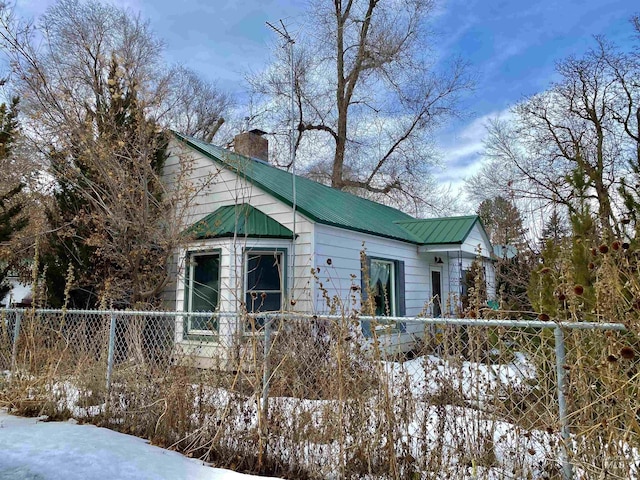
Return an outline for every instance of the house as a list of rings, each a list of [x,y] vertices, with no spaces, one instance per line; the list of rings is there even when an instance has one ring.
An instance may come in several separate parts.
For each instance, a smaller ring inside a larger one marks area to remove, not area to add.
[[[267,142],[258,130],[236,136],[234,152],[176,133],[171,144],[171,153],[165,165],[165,174],[169,184],[184,173],[184,163],[189,163],[188,176],[197,194],[181,219],[190,241],[177,254],[174,270],[175,281],[166,291],[166,300],[179,311],[262,312],[283,310],[318,314],[335,313],[348,314],[361,308],[361,296],[374,295],[370,302],[378,316],[396,317],[453,315],[465,290],[464,278],[474,259],[480,258],[485,268],[489,296],[495,295],[491,245],[478,216],[469,216],[429,219],[416,219],[401,211],[321,184],[274,167],[267,162]],[[228,338],[256,325],[241,324],[222,316],[211,319],[185,316],[177,327],[177,338],[184,343]],[[400,322],[384,331],[394,333],[399,344],[410,345],[416,333]],[[371,323],[362,321],[363,334],[371,335]]]
[[[0,308],[4,307],[11,308],[23,308],[31,306],[32,298],[31,286],[23,284],[16,275],[9,274],[6,280],[9,290],[0,301]]]

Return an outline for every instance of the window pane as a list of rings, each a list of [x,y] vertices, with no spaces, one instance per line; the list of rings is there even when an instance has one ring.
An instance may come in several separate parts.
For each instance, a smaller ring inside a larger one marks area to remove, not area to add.
[[[198,255],[192,257],[191,267],[192,271],[191,273],[192,284],[190,285],[191,299],[190,311],[212,311],[217,309],[219,298],[219,255]]]
[[[432,281],[433,312],[433,316],[437,318],[442,316],[442,300],[441,275],[440,271],[433,270],[431,273]]]
[[[210,318],[202,317],[189,317],[189,330],[218,331],[218,319],[214,317]]]
[[[248,256],[247,267],[247,290],[258,290],[262,291],[267,290],[277,291],[281,290],[281,281],[280,277],[281,263],[281,254],[257,254]]]
[[[281,308],[282,299],[281,292],[264,292],[255,291],[246,293],[246,301],[247,311],[251,313],[258,312],[279,311]]]

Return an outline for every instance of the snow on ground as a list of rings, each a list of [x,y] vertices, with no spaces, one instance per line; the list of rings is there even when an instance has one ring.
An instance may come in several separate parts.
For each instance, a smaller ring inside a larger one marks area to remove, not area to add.
[[[198,460],[188,458],[178,453],[150,445],[142,439],[91,425],[79,425],[74,422],[42,422],[37,419],[12,416],[0,409],[0,480],[99,480],[103,479],[142,480],[247,480],[264,478],[211,467]]]
[[[402,378],[408,375],[411,392],[417,395],[426,393],[435,394],[442,388],[442,381],[449,382],[454,390],[460,392],[465,399],[469,400],[474,399],[480,401],[494,396],[501,388],[521,386],[536,376],[535,366],[530,363],[522,353],[516,351],[512,362],[505,364],[494,364],[490,365],[467,361],[456,363],[432,355],[421,357],[402,363],[385,362],[385,370],[396,377],[395,383],[402,386]]]

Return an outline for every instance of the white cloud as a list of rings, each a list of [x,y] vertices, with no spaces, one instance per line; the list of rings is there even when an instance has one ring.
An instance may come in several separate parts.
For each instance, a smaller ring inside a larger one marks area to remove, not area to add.
[[[481,157],[483,148],[483,141],[488,133],[486,128],[490,120],[495,119],[509,119],[512,115],[509,108],[501,110],[490,112],[473,120],[456,133],[450,136],[445,142],[441,150],[445,166],[454,168],[459,167],[460,160],[467,158],[471,156]]]
[[[440,151],[442,159],[443,170],[435,175],[440,183],[449,185],[452,191],[457,192],[462,196],[464,189],[465,180],[479,171],[483,163],[483,142],[487,134],[487,125],[491,119],[509,119],[512,115],[508,107],[502,110],[492,111],[473,120],[456,132],[448,136],[441,144]]]

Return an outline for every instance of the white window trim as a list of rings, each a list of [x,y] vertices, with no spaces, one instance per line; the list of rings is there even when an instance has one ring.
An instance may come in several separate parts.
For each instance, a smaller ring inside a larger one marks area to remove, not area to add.
[[[371,266],[375,261],[375,263],[384,264],[389,266],[390,276],[390,289],[388,303],[389,301],[389,315],[381,315],[384,316],[395,317],[397,314],[397,304],[396,299],[397,293],[396,270],[396,265],[394,261],[390,260],[375,258],[371,258]],[[380,326],[376,327],[380,329]]]
[[[196,251],[186,251],[186,266],[188,274],[187,281],[185,287],[188,291],[188,295],[186,309],[187,316],[186,325],[186,334],[189,336],[193,335],[212,336],[217,336],[219,332],[219,316],[216,323],[217,327],[215,330],[205,330],[192,328],[192,317],[187,314],[192,313],[200,313],[192,311],[193,300],[194,268],[194,260],[198,257],[217,255],[218,259],[218,299],[216,308],[214,312],[219,311],[221,301],[220,282],[220,273],[222,255],[219,250],[208,251],[206,250],[198,250]]]

